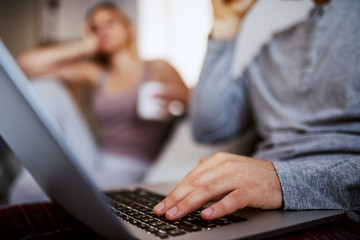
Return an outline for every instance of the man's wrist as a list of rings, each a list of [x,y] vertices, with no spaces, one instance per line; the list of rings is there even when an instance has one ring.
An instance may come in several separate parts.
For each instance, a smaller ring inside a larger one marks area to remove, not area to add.
[[[229,19],[219,20],[215,20],[212,31],[210,35],[211,38],[215,40],[232,40],[236,38],[240,27],[242,23],[242,19],[235,18],[231,18]]]
[[[271,182],[269,184],[274,194],[274,198],[273,199],[276,207],[277,206],[279,208],[283,208],[284,202],[283,197],[283,193],[280,180],[278,174],[274,165],[273,162],[269,162],[271,163],[271,167],[274,172],[277,175],[273,177]]]

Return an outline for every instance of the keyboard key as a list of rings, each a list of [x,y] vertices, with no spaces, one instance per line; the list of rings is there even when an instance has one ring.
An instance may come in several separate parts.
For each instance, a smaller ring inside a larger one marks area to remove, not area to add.
[[[153,218],[161,221],[167,221],[166,217],[164,215],[162,216],[158,216],[154,214],[154,216],[152,216]]]
[[[144,223],[143,223],[139,221],[137,225],[138,227],[147,231],[148,231],[149,227],[149,226]]]
[[[150,224],[152,222],[157,221],[157,220],[150,218],[145,218],[140,220],[142,221],[142,222]]]
[[[124,214],[121,216],[122,219],[126,221],[130,221],[132,219],[130,217]]]
[[[189,216],[185,216],[183,219],[184,221],[188,221],[186,222],[201,220],[198,218]]]
[[[138,225],[139,223],[140,222],[134,219],[130,219],[129,222],[130,223],[134,225]]]
[[[238,222],[246,221],[248,219],[239,216],[233,215],[229,215],[225,217],[224,218],[231,222],[237,223]]]
[[[157,229],[153,227],[149,227],[148,230],[148,232],[153,233],[158,233],[159,232],[158,229]]]
[[[155,203],[144,199],[145,200],[139,201],[139,202],[144,205],[152,208],[153,207],[155,206]]]
[[[216,224],[213,223],[209,221],[199,220],[195,220],[191,221],[186,221],[192,224],[198,226],[196,227],[205,228],[211,228],[216,227]]]
[[[141,220],[142,219],[147,218],[149,217],[143,214],[139,213],[137,214],[136,214],[132,216],[133,218]]]
[[[191,213],[187,216],[192,217],[197,219],[201,219],[200,212],[198,211]]]
[[[160,221],[152,221],[154,222],[150,222],[149,225],[155,227],[160,226],[166,224],[164,222]]]
[[[179,229],[175,229],[173,230],[167,231],[168,234],[172,236],[176,236],[185,234],[185,232]]]
[[[126,214],[130,216],[134,216],[139,214],[137,211],[133,210],[128,210],[130,211],[124,211]]]
[[[173,230],[176,228],[172,226],[167,224],[163,224],[165,225],[157,226],[157,228],[166,232],[170,231],[168,230]]]
[[[195,226],[190,224],[184,223],[177,225],[177,227],[182,229],[188,232],[192,232],[201,231],[201,228]]]
[[[222,226],[230,224],[231,223],[227,220],[222,218],[217,218],[219,219],[215,219],[211,221],[213,223],[217,225]]]
[[[166,233],[162,232],[158,232],[154,234],[156,235],[156,236],[162,239],[164,239],[168,238],[168,235]]]
[[[154,212],[152,210],[152,209],[147,208],[143,207],[141,207],[137,208],[138,211],[144,213],[148,211]]]
[[[153,211],[152,209],[148,209],[142,212],[145,214],[151,216],[156,216]]]
[[[178,225],[185,224],[183,221],[179,220],[172,221],[168,220],[164,220],[166,223],[176,226]]]

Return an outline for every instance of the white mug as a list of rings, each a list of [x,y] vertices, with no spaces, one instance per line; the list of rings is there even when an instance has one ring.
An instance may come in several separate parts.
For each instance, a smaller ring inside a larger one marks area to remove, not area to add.
[[[163,83],[155,81],[149,81],[142,83],[140,87],[138,92],[137,103],[137,113],[140,118],[144,120],[148,120],[163,121],[167,120],[170,116],[170,115],[166,107],[166,102],[162,99],[154,97],[157,94],[161,94],[164,90]]]

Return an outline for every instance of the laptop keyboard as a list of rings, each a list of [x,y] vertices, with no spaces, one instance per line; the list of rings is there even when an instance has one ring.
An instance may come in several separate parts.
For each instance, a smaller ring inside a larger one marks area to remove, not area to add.
[[[230,215],[210,221],[201,220],[200,213],[201,209],[186,216],[179,220],[174,221],[170,221],[165,218],[165,216],[158,216],[153,213],[153,207],[159,202],[165,198],[165,196],[154,193],[144,189],[139,188],[134,190],[126,190],[104,193],[109,199],[113,206],[111,206],[116,213],[117,216],[130,223],[162,239],[168,238],[170,236],[177,236],[192,232],[196,232],[205,229],[209,230],[213,228],[243,221],[247,219],[234,215]]]

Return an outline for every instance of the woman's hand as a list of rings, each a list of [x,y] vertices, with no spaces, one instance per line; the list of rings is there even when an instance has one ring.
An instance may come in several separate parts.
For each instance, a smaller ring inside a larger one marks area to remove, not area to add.
[[[276,172],[272,163],[268,161],[254,159],[226,153],[218,153],[206,160],[201,159],[199,165],[188,174],[166,198],[154,207],[154,213],[158,215],[166,215],[166,219],[173,220],[181,218],[194,211],[200,208],[211,201],[221,198],[218,202],[214,203],[201,212],[201,217],[206,220],[210,220],[230,214],[241,208],[250,207],[265,209],[276,209],[281,207],[283,203],[281,186]]]
[[[85,48],[85,50],[89,55],[93,55],[97,53],[99,50],[99,41],[97,37],[87,25],[84,29],[82,36],[83,34],[83,36],[81,40]]]
[[[153,97],[160,99],[163,104],[163,108],[168,112],[164,114],[168,116],[168,117],[181,115],[185,113],[189,102],[190,91],[183,81],[181,77],[174,67],[165,61],[161,60],[156,60],[151,63],[152,69],[152,78],[162,83],[162,91]]]
[[[213,7],[214,13],[214,24],[211,36],[215,39],[219,39],[221,40],[232,39],[236,37],[239,28],[245,16],[249,11],[254,4],[255,4],[256,0],[212,0]]]
[[[174,82],[164,82],[162,88],[162,92],[155,95],[155,97],[161,99],[161,102],[165,103],[164,104],[164,109],[167,109],[168,113],[169,113],[174,116],[179,116],[185,113],[186,108],[188,104],[189,94],[189,90],[186,88],[181,84]]]
[[[95,35],[90,35],[83,38],[82,41],[86,49],[86,51],[89,55],[93,55],[97,53],[98,51],[98,40]]]

